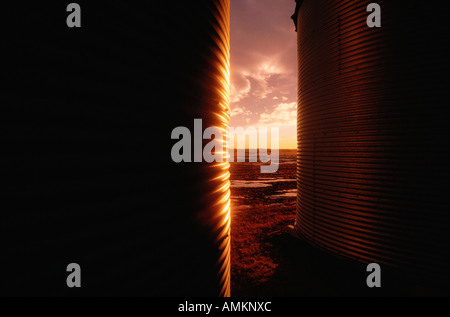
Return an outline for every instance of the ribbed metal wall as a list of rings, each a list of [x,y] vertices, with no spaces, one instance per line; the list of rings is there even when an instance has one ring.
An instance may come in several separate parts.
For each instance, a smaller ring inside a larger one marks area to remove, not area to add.
[[[448,64],[449,28],[444,17],[449,5],[432,4],[422,1],[376,1],[382,7],[382,28],[369,28],[366,24],[368,1],[305,0],[298,3],[296,19],[298,32],[298,188],[296,230],[311,243],[330,252],[365,262],[375,262],[428,276],[435,280],[449,279],[450,255],[449,153],[448,92]]]
[[[229,0],[164,1],[130,2],[111,0],[107,5],[80,0],[82,28],[73,29],[66,27],[66,3],[13,4],[6,6],[3,33],[4,61],[2,71],[9,80],[2,96],[1,119],[1,241],[0,268],[4,274],[0,287],[0,293],[8,295],[57,295],[230,296],[230,197],[228,164],[174,163],[171,157],[172,146],[179,141],[171,139],[172,129],[185,126],[194,134],[194,119],[203,119],[203,129],[214,126],[225,130],[229,121],[229,32]],[[79,263],[82,269],[82,289],[69,289],[66,285],[68,263]]]

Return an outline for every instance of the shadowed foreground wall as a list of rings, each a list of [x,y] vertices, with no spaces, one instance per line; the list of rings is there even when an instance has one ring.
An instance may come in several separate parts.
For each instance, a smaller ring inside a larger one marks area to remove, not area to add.
[[[448,101],[449,75],[448,61],[449,27],[447,22],[448,4],[442,5],[421,1],[378,1],[382,9],[382,28],[369,28],[366,24],[368,2],[354,1],[316,1],[304,0],[299,9],[297,18],[299,75],[298,84],[298,188],[296,230],[312,244],[336,254],[366,262],[375,262],[409,272],[414,272],[430,281],[448,281],[450,264],[449,145]]]
[[[215,126],[226,128],[229,120],[229,0],[195,1],[148,1],[144,4],[109,1],[103,5],[81,0],[82,26],[79,30],[66,27],[66,3],[54,2],[6,5],[2,22],[3,72],[8,79],[2,98],[0,117],[2,129],[0,162],[1,166],[1,294],[18,295],[91,295],[210,296],[229,295],[229,173],[227,164],[174,164],[171,158],[171,131],[182,125],[193,131],[194,118],[202,118],[204,127]],[[69,263],[79,263],[82,269],[82,288],[75,290],[66,287],[66,268]]]

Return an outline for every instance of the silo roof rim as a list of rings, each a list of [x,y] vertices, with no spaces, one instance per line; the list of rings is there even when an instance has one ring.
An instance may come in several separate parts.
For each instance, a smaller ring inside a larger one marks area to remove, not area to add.
[[[294,22],[295,26],[295,31],[297,32],[298,13],[299,13],[300,8],[303,2],[303,0],[295,0],[296,4],[295,11],[291,18]]]

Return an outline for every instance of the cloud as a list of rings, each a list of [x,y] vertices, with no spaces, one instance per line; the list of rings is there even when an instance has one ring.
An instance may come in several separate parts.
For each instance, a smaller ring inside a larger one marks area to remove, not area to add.
[[[267,96],[275,91],[277,87],[277,81],[285,76],[283,70],[272,61],[261,61],[259,64],[253,63],[247,68],[238,68],[234,71],[232,76],[231,97],[233,103],[238,103],[245,98],[250,97],[265,99]]]
[[[233,0],[231,5],[231,108],[233,112],[232,125],[237,126],[255,125],[259,123],[261,115],[275,110],[281,102],[286,103],[295,102],[297,93],[297,64],[296,35],[293,24],[290,19],[295,7],[295,2],[291,0],[238,0]],[[238,109],[247,109],[245,113]],[[270,121],[267,116],[264,121]]]
[[[295,27],[290,18],[295,8],[295,0],[231,0],[231,109],[232,113],[231,126],[236,127],[279,126],[282,132],[282,136],[287,138],[285,144],[291,147],[295,147],[296,123],[297,77],[297,51]]]
[[[272,110],[268,112],[264,113],[260,115],[259,125],[282,126],[289,125],[296,125],[297,117],[297,105],[295,101],[291,103],[283,103],[279,104]]]
[[[232,117],[237,116],[248,116],[252,114],[252,112],[246,109],[244,108],[246,107],[233,107],[231,110],[231,115]]]
[[[244,75],[240,74],[236,74],[232,80],[231,85],[231,101],[232,103],[236,103],[238,102],[249,95],[251,88],[251,84],[250,80],[245,77]]]

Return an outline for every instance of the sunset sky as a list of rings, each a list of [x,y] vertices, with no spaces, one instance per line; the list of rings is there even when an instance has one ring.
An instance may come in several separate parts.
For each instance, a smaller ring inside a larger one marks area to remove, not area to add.
[[[295,5],[295,0],[231,0],[231,93],[232,101],[231,108],[232,112],[231,127],[256,127],[263,126],[280,128],[280,148],[296,148],[296,111],[297,89],[297,56],[295,27],[290,17],[294,13]]]

